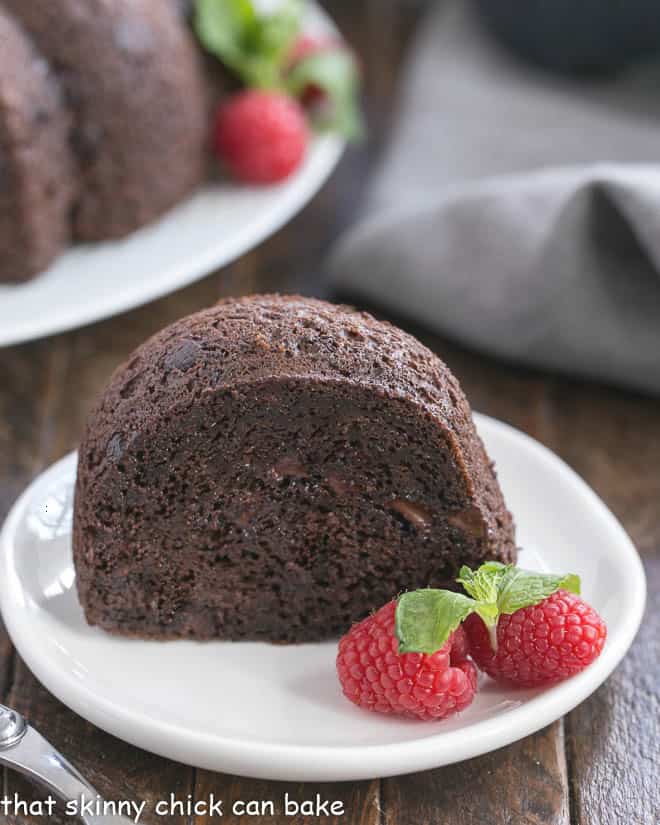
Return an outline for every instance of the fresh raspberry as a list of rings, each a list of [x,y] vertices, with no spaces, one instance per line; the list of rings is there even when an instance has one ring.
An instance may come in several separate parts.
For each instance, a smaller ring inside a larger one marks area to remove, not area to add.
[[[337,670],[344,694],[351,701],[360,707],[378,712],[400,714],[426,720],[437,720],[464,709],[470,705],[476,691],[477,673],[473,664],[466,656],[467,646],[462,629],[458,628],[441,648],[431,655],[416,653],[399,654],[395,628],[396,601],[392,601],[354,627],[340,640],[337,661]]]
[[[497,653],[493,652],[487,627],[477,614],[470,615],[463,624],[469,643],[470,654],[479,668],[497,680],[524,687],[552,684],[577,674],[597,658],[603,647],[606,637],[606,626],[595,610],[576,595],[560,589],[536,605],[523,608],[509,615],[500,615],[497,625]]]
[[[313,54],[329,51],[345,47],[337,39],[330,37],[315,37],[304,33],[295,40],[288,59],[288,66],[291,70],[297,63]],[[322,101],[326,96],[324,90],[313,83],[305,87],[300,95],[300,100],[304,106],[312,106]]]
[[[253,89],[249,89],[235,95],[220,108],[217,117],[215,135],[215,147],[219,156],[234,176],[241,181],[260,184],[273,183],[287,178],[301,163],[305,155],[309,138],[308,127],[304,113],[297,101],[281,93]]]

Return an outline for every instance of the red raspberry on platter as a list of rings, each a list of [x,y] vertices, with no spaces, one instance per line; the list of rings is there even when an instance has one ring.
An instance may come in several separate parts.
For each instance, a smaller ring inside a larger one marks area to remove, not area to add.
[[[495,679],[512,686],[529,687],[553,684],[576,674],[593,662],[601,654],[606,638],[606,626],[595,610],[579,597],[580,581],[575,574],[559,575],[535,572],[495,562],[487,562],[475,571],[463,566],[457,580],[469,594],[472,607],[463,618],[463,624],[470,646],[470,654],[479,668]]]
[[[215,136],[215,150],[233,176],[246,183],[263,184],[274,183],[285,179],[299,167],[306,153],[309,140],[309,132],[304,112],[296,100],[282,93],[255,89],[249,89],[235,95],[219,109],[216,121]]]
[[[291,71],[302,61],[311,56],[340,49],[344,47],[336,38],[326,37],[317,37],[307,34],[301,34],[294,43],[287,61],[287,70]],[[326,96],[325,90],[315,83],[309,83],[299,92],[299,98],[304,106],[312,106],[323,100]]]
[[[497,651],[493,650],[490,633],[483,620],[476,613],[469,616],[463,625],[469,641],[470,653],[480,669],[496,680],[522,687],[530,687],[555,683],[580,672],[598,657],[606,640],[606,626],[598,614],[578,596],[560,589],[537,604],[519,609],[511,614],[500,615],[496,627]]]
[[[474,571],[464,565],[457,580],[469,595],[430,587],[407,592],[355,626],[340,641],[336,667],[344,694],[357,706],[378,712],[403,714],[423,719],[441,719],[470,705],[477,688],[475,664],[492,677],[514,687],[546,686],[579,673],[600,655],[606,639],[606,626],[596,612],[577,595],[580,590],[580,578],[573,574],[560,575],[534,572],[496,562],[486,562]]]
[[[308,110],[316,127],[324,131],[333,131],[351,140],[358,139],[364,135],[365,129],[359,105],[361,78],[360,68],[352,50],[339,40],[328,37],[316,37],[304,34],[295,40],[287,57],[284,73],[285,86]]]
[[[361,708],[387,714],[399,714],[425,720],[438,720],[465,709],[472,702],[477,686],[477,673],[474,665],[467,657],[467,645],[462,628],[458,627],[437,651],[431,654],[421,653],[400,653],[395,626],[396,601],[392,601],[355,626],[340,640],[336,666],[344,694],[352,702]]]

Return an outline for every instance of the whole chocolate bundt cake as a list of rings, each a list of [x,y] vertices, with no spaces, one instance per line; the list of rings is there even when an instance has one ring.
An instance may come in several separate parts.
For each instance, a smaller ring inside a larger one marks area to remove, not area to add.
[[[211,108],[221,95],[222,73],[207,64],[178,2],[159,0],[0,0],[0,258],[0,282],[25,280],[46,268],[70,240],[93,241],[122,237],[153,220],[180,201],[207,177],[209,166],[208,140]]]
[[[474,427],[468,402],[447,366],[411,336],[354,309],[298,297],[258,296],[226,301],[173,324],[146,342],[119,368],[91,414],[80,450],[74,519],[74,556],[79,596],[88,621],[108,631],[151,638],[260,639],[281,642],[315,641],[335,636],[404,589],[448,584],[464,562],[474,567],[486,559],[515,560],[514,529],[491,464]]]
[[[205,172],[208,123],[206,88],[199,50],[177,8],[172,3],[151,0],[0,0],[29,33],[40,51],[56,71],[73,117],[72,144],[77,156],[80,176],[80,195],[74,211],[74,236],[83,240],[96,240],[123,236],[166,211],[201,181]]]
[[[48,264],[70,239],[69,215],[75,191],[74,163],[69,144],[70,119],[62,98],[58,84],[48,64],[38,54],[23,29],[5,12],[0,3],[0,281],[16,282],[25,280]]]

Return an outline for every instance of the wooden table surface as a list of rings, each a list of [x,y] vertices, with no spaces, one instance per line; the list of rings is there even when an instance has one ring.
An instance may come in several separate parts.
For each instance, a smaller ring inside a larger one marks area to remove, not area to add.
[[[354,825],[649,825],[660,822],[659,768],[660,508],[660,401],[513,367],[465,351],[447,341],[407,324],[425,343],[442,355],[459,377],[475,408],[519,427],[555,450],[591,484],[620,518],[643,556],[649,581],[649,602],[643,627],[630,653],[607,683],[572,713],[540,732],[500,751],[454,766],[403,777],[354,783],[293,785],[249,780],[197,770],[144,753],[92,727],[49,695],[29,673],[0,627],[0,700],[22,711],[76,764],[107,798],[157,801],[171,794],[205,800],[212,793],[227,800],[224,822],[239,821],[226,812],[231,799],[279,799],[286,789],[299,799],[321,796],[345,802],[343,817],[251,817],[252,823],[342,823]],[[319,268],[327,248],[353,215],[386,137],[402,56],[426,3],[419,0],[336,0],[327,4],[363,57],[370,139],[347,154],[333,179],[297,219],[255,252],[202,282],[136,311],[72,333],[0,351],[0,517],[4,515],[17,495],[37,473],[75,446],[89,405],[116,365],[143,339],[166,324],[225,295],[272,290],[327,294]],[[5,773],[4,794],[32,801],[41,796],[15,774]],[[203,825],[211,818],[185,815],[143,821]],[[8,816],[10,823],[63,823],[63,817]]]

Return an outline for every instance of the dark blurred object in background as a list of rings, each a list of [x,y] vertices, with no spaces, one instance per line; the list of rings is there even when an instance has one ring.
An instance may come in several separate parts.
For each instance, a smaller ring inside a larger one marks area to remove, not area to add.
[[[609,72],[621,69],[637,59],[660,53],[660,3],[656,0],[474,0],[491,30],[510,48],[521,56],[549,68],[566,72]]]

